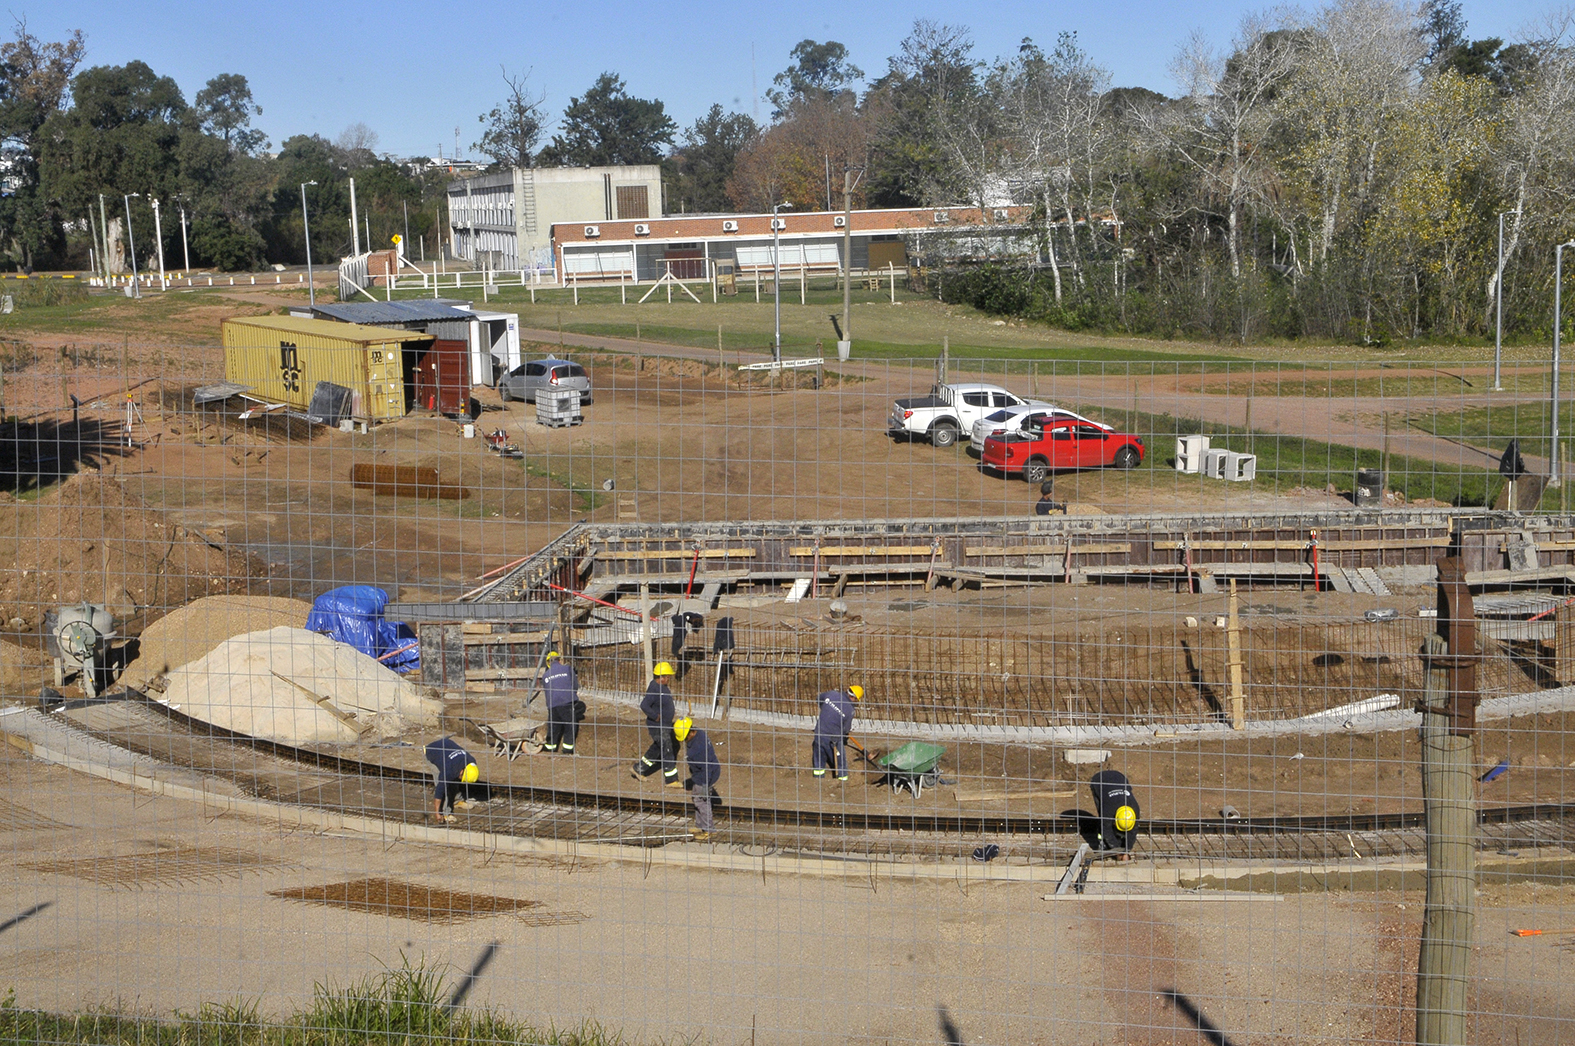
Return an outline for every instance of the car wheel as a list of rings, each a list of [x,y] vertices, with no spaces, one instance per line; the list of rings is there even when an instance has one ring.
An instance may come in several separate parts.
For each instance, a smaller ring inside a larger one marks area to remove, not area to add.
[[[1137,450],[1130,446],[1120,448],[1114,457],[1113,463],[1117,468],[1130,469],[1137,467],[1141,461],[1141,457]]]
[[[1023,466],[1022,477],[1025,482],[1036,484],[1043,482],[1049,476],[1049,467],[1045,461],[1036,459],[1028,462]]]
[[[500,399],[503,403],[511,402],[513,398],[506,385],[499,384],[498,388]]]
[[[949,424],[939,424],[932,429],[930,434],[932,445],[938,448],[945,448],[953,446],[958,440],[958,431],[956,427]]]

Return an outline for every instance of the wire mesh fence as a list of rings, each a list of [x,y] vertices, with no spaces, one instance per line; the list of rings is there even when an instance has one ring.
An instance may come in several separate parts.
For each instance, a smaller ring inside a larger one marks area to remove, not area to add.
[[[1568,1040],[1570,710],[1575,680],[1575,526],[1560,477],[1574,423],[1540,367],[1507,366],[1500,391],[1474,362],[1193,360],[859,356],[776,370],[758,349],[658,346],[616,330],[525,343],[497,387],[453,377],[442,343],[378,340],[334,349],[305,328],[252,345],[13,344],[0,355],[0,685],[4,911],[0,911],[0,1026],[7,1041],[357,1041],[451,1037],[503,1041],[1192,1042],[1206,1024],[1235,1042],[1414,1042],[1429,836],[1419,727],[1443,661],[1422,651],[1451,619],[1440,598],[1439,560],[1458,563],[1473,609],[1476,697],[1468,1022],[1472,1042]],[[556,358],[589,376],[577,403],[556,393]]]

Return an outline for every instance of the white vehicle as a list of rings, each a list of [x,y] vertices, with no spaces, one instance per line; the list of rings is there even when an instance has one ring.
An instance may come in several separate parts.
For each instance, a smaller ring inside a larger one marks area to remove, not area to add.
[[[926,438],[936,447],[949,447],[955,444],[963,433],[970,433],[975,422],[995,410],[1023,406],[1051,407],[1047,402],[1026,400],[996,385],[978,383],[934,385],[929,396],[895,400],[888,422],[888,433],[895,439],[910,440],[916,437]]]
[[[982,454],[985,442],[990,437],[1001,437],[1031,429],[1040,429],[1055,421],[1074,421],[1096,426],[1107,431],[1114,431],[1111,427],[1065,409],[1051,406],[1026,405],[1006,408],[992,412],[973,424],[971,432],[970,449]]]

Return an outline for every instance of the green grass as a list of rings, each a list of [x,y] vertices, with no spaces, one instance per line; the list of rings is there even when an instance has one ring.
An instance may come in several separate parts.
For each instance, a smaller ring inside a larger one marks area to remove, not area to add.
[[[1550,411],[1546,403],[1523,403],[1489,408],[1475,408],[1450,412],[1442,411],[1412,415],[1407,419],[1409,424],[1418,430],[1495,451],[1502,452],[1510,439],[1519,439],[1522,454],[1547,457],[1551,449]],[[1560,407],[1559,423],[1561,451],[1568,453],[1568,441],[1575,436],[1575,405],[1566,402]]]
[[[550,480],[567,490],[575,499],[578,507],[584,511],[594,510],[608,501],[608,494],[592,481],[576,475],[572,472],[567,473],[554,470],[539,461],[527,458],[523,467],[526,473],[535,477]],[[564,455],[573,461],[575,455]]]
[[[445,1044],[542,1044],[546,1046],[636,1046],[621,1034],[589,1021],[576,1027],[536,1026],[487,1009],[447,1009],[450,986],[442,970],[404,962],[400,968],[391,968],[347,987],[314,986],[312,1004],[280,1018],[261,1017],[257,1003],[246,1001],[204,1005],[195,1013],[165,1018],[100,1011],[77,1014],[59,1014],[17,1008],[12,992],[0,1004],[0,1042],[10,1046],[269,1046],[441,1046]]]
[[[1323,490],[1331,483],[1338,492],[1352,490],[1356,469],[1384,467],[1382,451],[1274,433],[1253,432],[1244,428],[1203,423],[1196,419],[1093,407],[1075,407],[1077,411],[1143,438],[1147,452],[1142,469],[1169,469],[1174,455],[1174,441],[1177,436],[1204,434],[1211,436],[1211,448],[1258,455],[1255,487],[1281,491],[1299,488]],[[1502,483],[1494,469],[1444,470],[1438,462],[1391,453],[1387,463],[1387,489],[1403,493],[1408,501],[1430,499],[1462,507],[1488,505]],[[1219,481],[1196,477],[1200,493],[1218,489]],[[1557,491],[1548,509],[1557,509]]]

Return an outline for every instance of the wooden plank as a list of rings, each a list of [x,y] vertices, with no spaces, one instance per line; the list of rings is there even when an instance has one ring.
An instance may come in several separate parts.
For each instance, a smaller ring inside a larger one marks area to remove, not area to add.
[[[823,557],[880,556],[903,556],[930,555],[935,547],[934,543],[922,545],[852,546],[822,546],[818,548],[818,554]],[[817,554],[817,548],[813,546],[795,546],[788,549],[788,555],[796,557],[812,557]]]
[[[655,585],[688,583],[689,575],[687,571],[662,573],[608,575],[596,578],[596,587],[607,592],[623,585],[635,585],[644,584]],[[749,577],[751,572],[746,569],[701,571],[696,574],[695,579],[697,583],[737,581]]]
[[[536,670],[535,665],[515,668],[496,668],[470,669],[465,672],[466,682],[481,681],[495,681],[529,679],[535,678]]]
[[[1247,540],[1235,541],[1204,539],[1187,543],[1172,540],[1154,541],[1155,550],[1178,550],[1188,543],[1193,551],[1212,550],[1308,550],[1311,543],[1311,538],[1305,540],[1297,539]],[[1453,539],[1447,535],[1430,537],[1396,537],[1391,539],[1319,540],[1319,552],[1344,551],[1369,551],[1421,547],[1447,547]]]
[[[1011,790],[1000,788],[958,786],[953,793],[957,802],[970,802],[1035,798],[1074,798],[1079,792],[1075,789],[1053,789],[1049,788],[1035,789]]]
[[[668,560],[672,559],[691,560],[695,559],[695,550],[691,547],[686,549],[660,550],[630,550],[610,551],[602,550],[597,553],[598,557],[605,560]],[[725,548],[721,549],[700,549],[699,559],[734,558],[755,558],[758,554],[758,550],[751,548]]]
[[[352,716],[345,713],[335,706],[329,697],[318,694],[294,679],[272,670],[272,675],[294,687],[340,722],[354,731],[358,737],[363,736],[372,729],[372,723],[360,723]]]
[[[1017,556],[1026,555],[1067,555],[1069,545],[1062,543],[1013,546],[974,546],[965,548],[965,557]],[[1072,554],[1131,554],[1133,545],[1129,542],[1122,543],[1080,543],[1069,547]]]
[[[483,647],[534,644],[538,644],[546,641],[550,633],[544,632],[532,633],[502,633],[467,636],[464,641],[465,647]]]
[[[1575,581],[1575,566],[1561,566],[1526,571],[1502,570],[1467,571],[1465,575],[1466,584],[1473,586],[1559,580]]]
[[[1091,576],[1110,576],[1164,574],[1181,574],[1187,571],[1185,564],[1164,564],[1146,565],[1136,564],[1129,565],[1082,566],[1078,568],[1079,572]]]
[[[1245,725],[1245,716],[1240,629],[1239,622],[1237,588],[1235,579],[1230,579],[1229,586],[1227,621],[1227,665],[1232,729],[1241,730]]]
[[[1260,576],[1295,576],[1312,575],[1311,563],[1194,563],[1195,570],[1208,572],[1215,575]]]
[[[1354,591],[1352,583],[1344,569],[1336,565],[1331,565],[1324,568],[1325,575],[1336,592],[1349,594]]]

